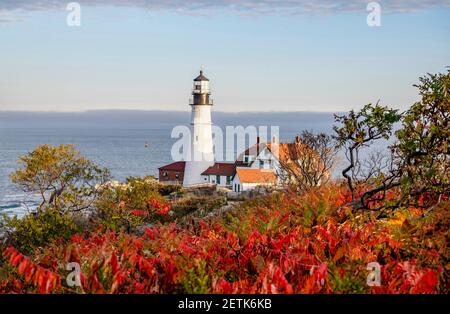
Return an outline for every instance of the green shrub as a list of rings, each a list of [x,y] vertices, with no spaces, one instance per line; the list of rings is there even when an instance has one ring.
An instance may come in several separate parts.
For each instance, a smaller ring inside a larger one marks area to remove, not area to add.
[[[202,211],[208,213],[225,205],[227,202],[225,197],[211,197],[201,196],[189,195],[173,203],[172,208],[174,218],[182,217],[196,211]]]
[[[181,185],[163,184],[159,184],[158,189],[159,194],[160,194],[163,196],[168,196],[175,193],[179,193],[182,192],[183,189]]]
[[[163,202],[164,199],[159,192],[160,184],[151,177],[138,178],[130,177],[125,184],[121,184],[116,186],[111,186],[104,189],[101,196],[97,201],[95,205],[96,209],[94,220],[96,225],[101,225],[112,230],[118,231],[124,229],[130,232],[146,222],[153,222],[154,216],[147,217],[143,217],[132,214],[131,211],[137,210],[141,210],[145,211],[149,209],[149,201],[153,199]]]
[[[48,243],[58,239],[68,239],[73,235],[81,231],[79,226],[76,223],[73,214],[65,213],[64,215],[55,209],[47,208],[38,213],[31,213],[21,218],[4,216],[0,226],[1,230],[5,230],[6,243],[25,253],[33,252],[35,248],[48,245]]]
[[[181,284],[183,288],[183,293],[192,294],[206,294],[210,293],[211,279],[208,274],[206,261],[202,260],[196,260],[194,263],[194,267],[188,269],[185,274],[181,279]]]

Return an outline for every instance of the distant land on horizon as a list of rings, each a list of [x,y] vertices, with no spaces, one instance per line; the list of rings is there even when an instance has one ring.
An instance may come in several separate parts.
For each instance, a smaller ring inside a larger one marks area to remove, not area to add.
[[[11,128],[105,128],[132,129],[155,129],[163,127],[179,125],[189,125],[190,121],[190,110],[180,111],[126,110],[91,110],[82,112],[6,111],[0,111],[0,129]],[[318,124],[322,126],[327,125],[330,129],[334,121],[334,117],[332,112],[316,112],[306,111],[284,112],[241,112],[233,113],[227,112],[213,111],[212,118],[214,124],[222,126],[236,126],[240,125],[245,126],[253,125],[258,126],[264,125],[269,126],[291,126],[299,125],[298,130],[307,129],[317,129]]]

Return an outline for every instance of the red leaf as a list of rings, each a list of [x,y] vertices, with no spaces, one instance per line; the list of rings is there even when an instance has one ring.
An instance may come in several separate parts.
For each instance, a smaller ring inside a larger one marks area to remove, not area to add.
[[[116,274],[120,269],[118,262],[118,260],[116,254],[113,252],[111,256],[110,263],[111,263],[112,271],[113,274]]]
[[[24,275],[28,265],[28,261],[27,259],[23,259],[23,260],[20,264],[18,268],[18,272],[23,275]]]
[[[20,254],[16,254],[18,255],[12,255],[10,261],[10,262],[13,266],[17,266],[22,259],[24,257]]]
[[[137,216],[146,216],[147,214],[147,212],[143,210],[131,210],[130,213]]]
[[[438,279],[437,275],[434,271],[430,270],[427,270],[421,277],[414,287],[413,289],[413,293],[431,293],[435,292],[435,289],[438,283]]]

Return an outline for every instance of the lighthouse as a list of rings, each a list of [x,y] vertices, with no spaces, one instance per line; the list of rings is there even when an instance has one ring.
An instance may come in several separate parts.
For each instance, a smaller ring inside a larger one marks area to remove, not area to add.
[[[185,186],[191,186],[197,184],[203,183],[201,174],[207,169],[214,164],[214,159],[212,133],[211,109],[213,104],[210,98],[210,93],[209,80],[204,75],[201,70],[199,76],[194,79],[194,84],[192,94],[193,98],[190,102],[191,110],[191,141],[190,148],[185,165],[183,184]]]

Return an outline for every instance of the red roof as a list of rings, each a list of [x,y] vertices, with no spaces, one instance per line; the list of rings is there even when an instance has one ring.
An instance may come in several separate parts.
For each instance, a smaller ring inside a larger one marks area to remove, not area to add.
[[[185,167],[185,161],[180,161],[176,162],[166,165],[157,169],[161,170],[176,171],[184,171]]]
[[[319,160],[318,153],[305,144],[298,142],[300,143],[288,143],[268,144],[267,147],[276,158],[282,162],[287,162],[299,159],[299,155],[307,154],[310,156],[317,156],[317,160]]]
[[[236,172],[236,166],[233,162],[233,164],[229,163],[215,163],[214,165],[210,167],[201,174],[204,175],[216,175],[229,176],[233,176]]]

